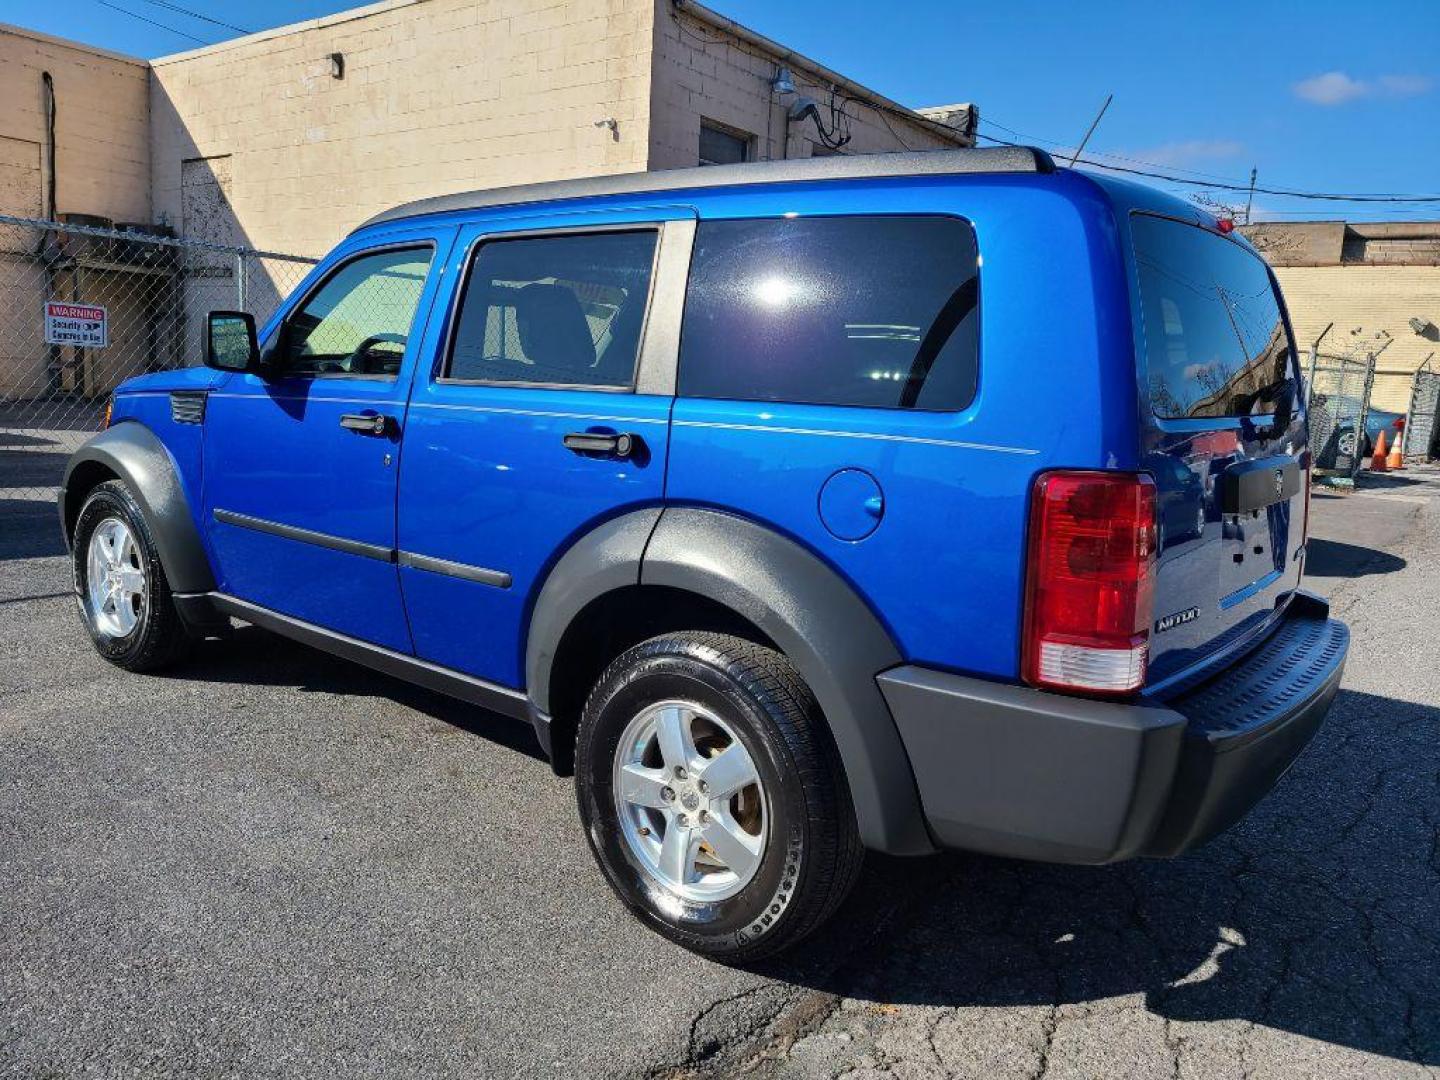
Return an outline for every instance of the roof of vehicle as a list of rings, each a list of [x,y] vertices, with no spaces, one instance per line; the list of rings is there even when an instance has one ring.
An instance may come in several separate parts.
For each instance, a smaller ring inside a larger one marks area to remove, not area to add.
[[[995,147],[797,159],[609,175],[495,188],[421,199],[384,211],[365,222],[359,229],[424,215],[592,197],[752,185],[846,179],[988,173],[1052,173],[1057,167],[1045,151],[1029,147]]]

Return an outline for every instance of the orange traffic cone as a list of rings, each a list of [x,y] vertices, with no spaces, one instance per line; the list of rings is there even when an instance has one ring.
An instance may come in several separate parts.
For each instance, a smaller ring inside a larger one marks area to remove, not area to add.
[[[1397,433],[1396,440],[1389,453],[1386,463],[1388,469],[1393,471],[1405,469],[1402,448],[1401,450],[1402,437],[1401,433]]]
[[[1388,471],[1387,462],[1387,445],[1385,432],[1383,428],[1379,433],[1371,461],[1370,469],[1371,473],[1382,473]]]

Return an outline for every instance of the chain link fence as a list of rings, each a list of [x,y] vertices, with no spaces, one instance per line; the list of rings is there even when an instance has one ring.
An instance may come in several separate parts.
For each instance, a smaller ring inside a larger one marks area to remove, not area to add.
[[[1312,350],[1307,369],[1307,408],[1311,450],[1316,470],[1352,477],[1358,472],[1364,456],[1365,443],[1364,432],[1375,371],[1374,357],[1368,354],[1346,356],[1321,354]]]
[[[315,260],[285,254],[177,239],[157,228],[100,226],[0,216],[0,499],[48,499],[56,492],[67,456],[96,430],[106,400],[117,384],[138,374],[198,364],[205,314],[212,309],[249,310],[261,323],[309,271]]]
[[[1433,369],[1434,360],[1433,353],[1413,375],[1403,443],[1403,453],[1406,461],[1426,461],[1440,454],[1440,372]]]

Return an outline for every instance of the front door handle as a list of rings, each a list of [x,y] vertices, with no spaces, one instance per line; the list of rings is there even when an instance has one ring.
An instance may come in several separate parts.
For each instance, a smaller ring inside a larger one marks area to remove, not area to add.
[[[574,432],[564,435],[563,443],[566,448],[577,454],[600,454],[616,458],[629,458],[635,453],[641,443],[640,437],[629,433],[610,434],[587,432]]]
[[[388,434],[392,428],[393,418],[382,414],[374,413],[362,413],[360,414],[341,414],[340,419],[340,425],[345,429],[362,434],[374,436],[383,436]]]

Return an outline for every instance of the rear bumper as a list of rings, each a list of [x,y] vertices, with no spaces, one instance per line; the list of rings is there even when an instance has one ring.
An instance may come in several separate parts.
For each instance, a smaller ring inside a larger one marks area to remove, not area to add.
[[[1328,605],[1317,597],[1297,592],[1277,628],[1243,659],[1203,684],[1162,703],[1116,703],[1077,698],[907,666],[878,677],[912,764],[929,828],[939,846],[1056,862],[1105,863],[1140,855],[1173,856],[1204,842],[1242,818],[1278,781],[1315,734],[1338,689],[1348,648],[1348,629],[1328,616]]]

